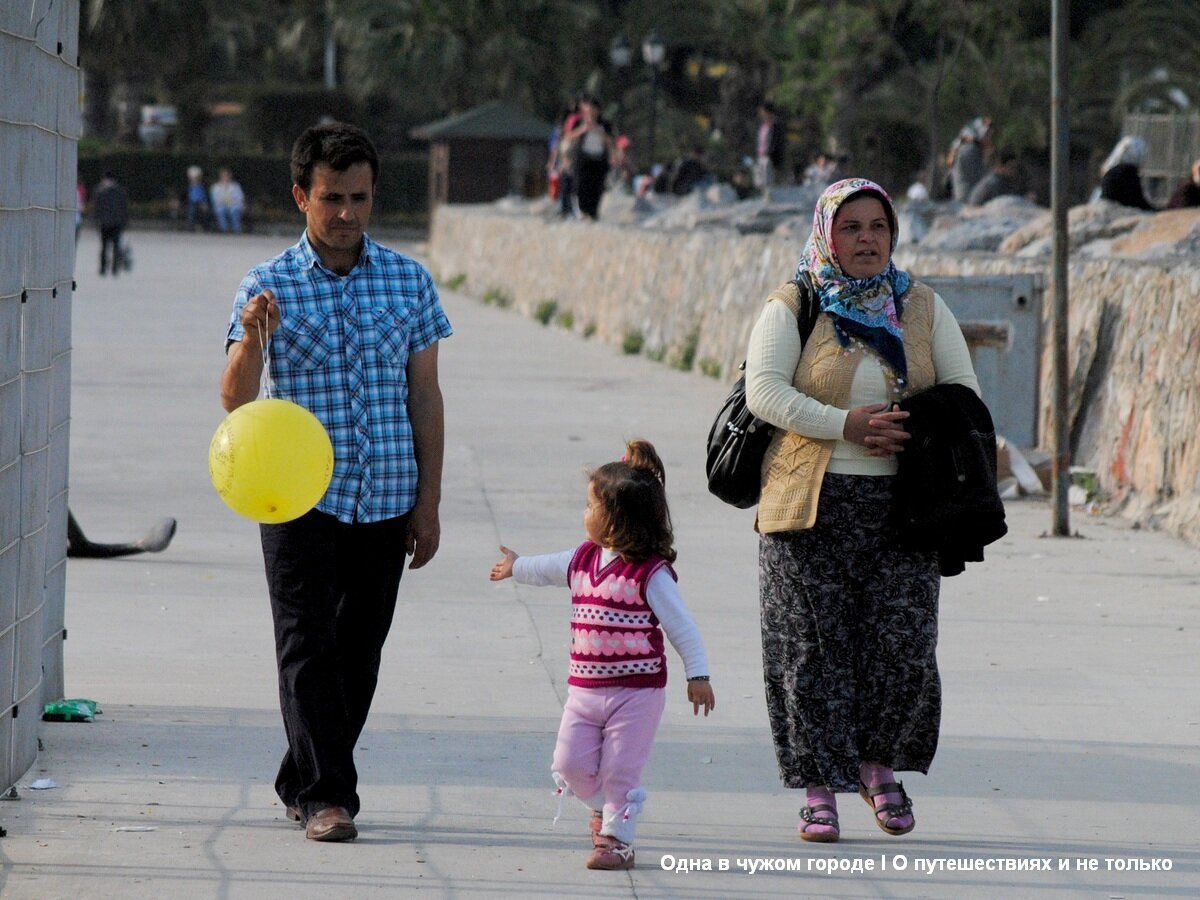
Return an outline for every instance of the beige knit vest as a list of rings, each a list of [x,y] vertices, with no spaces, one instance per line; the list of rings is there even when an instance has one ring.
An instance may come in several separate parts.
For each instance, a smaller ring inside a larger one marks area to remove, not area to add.
[[[836,441],[812,438],[777,428],[762,463],[762,489],[754,528],[762,534],[810,528],[815,521],[821,484]],[[798,391],[837,408],[847,408],[855,371],[868,354],[878,359],[877,352],[853,338],[849,347],[842,347],[835,334],[831,317],[820,314],[803,349],[792,384]],[[914,280],[902,298],[903,343],[908,371],[906,384],[895,384],[890,366],[883,364],[896,401],[935,385],[932,346],[934,291]],[[769,299],[778,299],[797,315],[799,290],[791,282],[773,291]]]

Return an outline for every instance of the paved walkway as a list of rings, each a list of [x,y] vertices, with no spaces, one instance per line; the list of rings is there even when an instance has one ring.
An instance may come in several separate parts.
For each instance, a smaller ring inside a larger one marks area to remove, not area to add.
[[[1051,514],[1041,502],[1010,503],[1011,535],[943,589],[941,653],[945,706],[941,748],[931,775],[904,778],[916,803],[918,830],[899,839],[878,832],[860,799],[842,798],[843,841],[826,847],[802,844],[793,831],[801,798],[780,788],[765,723],[757,636],[755,539],[750,514],[722,506],[703,490],[701,446],[723,386],[450,293],[444,301],[458,333],[441,348],[448,429],[442,551],[431,566],[407,576],[371,719],[361,741],[362,837],[352,845],[314,845],[284,818],[271,786],[283,739],[275,695],[271,632],[255,526],[225,510],[207,480],[206,447],[222,414],[216,396],[223,330],[233,290],[246,268],[282,247],[279,238],[136,233],[137,270],[115,281],[95,275],[96,239],[89,231],[82,240],[74,318],[71,507],[91,540],[130,540],[164,514],[179,519],[179,535],[163,555],[69,563],[65,670],[68,695],[97,699],[105,712],[92,724],[42,724],[44,751],[19,787],[20,801],[0,803],[0,896],[7,898],[200,898],[455,897],[1024,897],[1193,897],[1200,893],[1195,786],[1199,783],[1200,552],[1160,535],[1075,515],[1082,539],[1043,539]],[[706,639],[719,707],[709,720],[692,718],[675,657],[667,711],[645,782],[650,794],[633,873],[585,871],[586,820],[572,804],[555,828],[548,762],[564,690],[567,599],[561,592],[486,581],[500,540],[522,553],[565,548],[580,539],[586,467],[610,460],[637,434],[651,438],[664,454],[678,539],[681,587]],[[697,864],[698,871],[665,871],[674,859]],[[54,779],[54,790],[29,790],[37,778]]]

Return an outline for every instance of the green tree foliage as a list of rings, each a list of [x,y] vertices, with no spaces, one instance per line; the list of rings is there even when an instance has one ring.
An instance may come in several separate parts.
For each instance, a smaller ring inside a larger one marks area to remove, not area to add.
[[[84,8],[81,26],[80,61],[89,78],[89,99],[94,103],[89,117],[94,127],[127,143],[135,141],[141,103],[149,99],[162,99],[170,94],[169,86],[187,84],[204,66],[206,50],[195,46],[195,35],[206,35],[210,24],[208,3],[182,4],[169,0],[88,0]],[[119,119],[109,116],[110,104],[120,112]]]
[[[1092,156],[1103,155],[1117,135],[1125,112],[1195,112],[1200,104],[1200,3],[1171,0],[1132,0],[1094,17],[1082,28],[1074,51],[1073,116],[1072,126],[1075,135],[1096,149]]]
[[[393,100],[395,107],[414,122],[464,110],[495,98],[551,117],[570,92],[589,81],[598,50],[605,46],[594,37],[600,14],[595,4],[565,0],[473,0],[469,2],[442,2],[438,0],[340,0],[339,11],[355,24],[340,31],[346,87],[361,97],[385,95]]]
[[[129,110],[148,100],[178,103],[189,131],[202,132],[208,102],[234,98],[262,111],[286,89],[359,117],[391,147],[404,145],[411,126],[499,98],[550,120],[581,89],[595,90],[634,141],[634,157],[644,169],[650,161],[638,156],[649,128],[649,78],[639,55],[642,38],[657,29],[668,54],[658,79],[657,143],[663,163],[695,142],[706,141],[717,164],[726,169],[753,149],[756,104],[771,97],[788,123],[797,157],[822,147],[852,154],[856,167],[891,180],[893,188],[924,167],[929,178],[960,125],[979,114],[994,119],[997,144],[1027,156],[1047,153],[1049,113],[1049,3],[1040,0],[413,0],[85,0],[81,55],[91,94],[114,90]],[[1196,108],[1200,95],[1200,2],[1171,0],[1091,0],[1071,3],[1073,140],[1088,152],[1102,153],[1117,135],[1120,119],[1128,109]],[[614,72],[607,56],[611,40],[624,33],[634,48],[632,65]],[[338,93],[321,96],[326,49],[332,36],[336,49]],[[259,147],[273,145],[266,114],[255,116]]]

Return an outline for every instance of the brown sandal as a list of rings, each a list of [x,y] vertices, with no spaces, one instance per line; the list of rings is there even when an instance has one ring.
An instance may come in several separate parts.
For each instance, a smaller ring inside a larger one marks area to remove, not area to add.
[[[915,827],[915,817],[907,827],[901,828],[888,827],[888,821],[908,815],[912,815],[912,803],[901,783],[889,782],[870,787],[860,782],[859,793],[872,808],[875,814],[875,820],[880,829],[890,835],[896,836],[910,833]],[[877,796],[889,793],[898,793],[901,797],[901,803],[887,803],[877,807],[873,800]]]
[[[813,806],[805,806],[800,811],[800,818],[804,821],[799,830],[799,835],[802,840],[813,842],[837,842],[840,837],[840,831],[836,808],[828,804],[817,804]],[[808,827],[814,825],[832,827],[835,831],[809,831]],[[832,815],[817,815],[822,812],[826,812]]]

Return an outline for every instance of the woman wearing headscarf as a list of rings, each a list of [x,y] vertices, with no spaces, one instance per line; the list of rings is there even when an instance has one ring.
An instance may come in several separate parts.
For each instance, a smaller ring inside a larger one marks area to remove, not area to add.
[[[911,802],[895,770],[927,772],[937,746],[942,691],[935,658],[940,577],[937,554],[901,548],[890,523],[897,458],[907,437],[897,402],[938,383],[959,383],[980,394],[966,344],[951,311],[934,291],[897,268],[891,259],[897,238],[897,219],[891,199],[877,183],[853,177],[828,186],[817,202],[811,235],[804,248],[792,287],[772,294],[751,334],[746,371],[749,409],[777,427],[763,464],[763,486],[755,526],[760,534],[759,569],[764,671],[768,711],[781,777],[786,787],[807,790],[798,830],[804,841],[832,842],[840,838],[836,793],[858,792],[873,808],[876,825],[890,835],[907,834],[915,825]],[[801,339],[796,316],[799,287],[809,290],[821,310],[806,341]]]
[[[1139,136],[1123,136],[1101,166],[1100,198],[1131,207],[1151,211],[1155,210],[1144,194],[1140,179],[1140,168],[1144,161],[1146,149],[1145,141]]]

